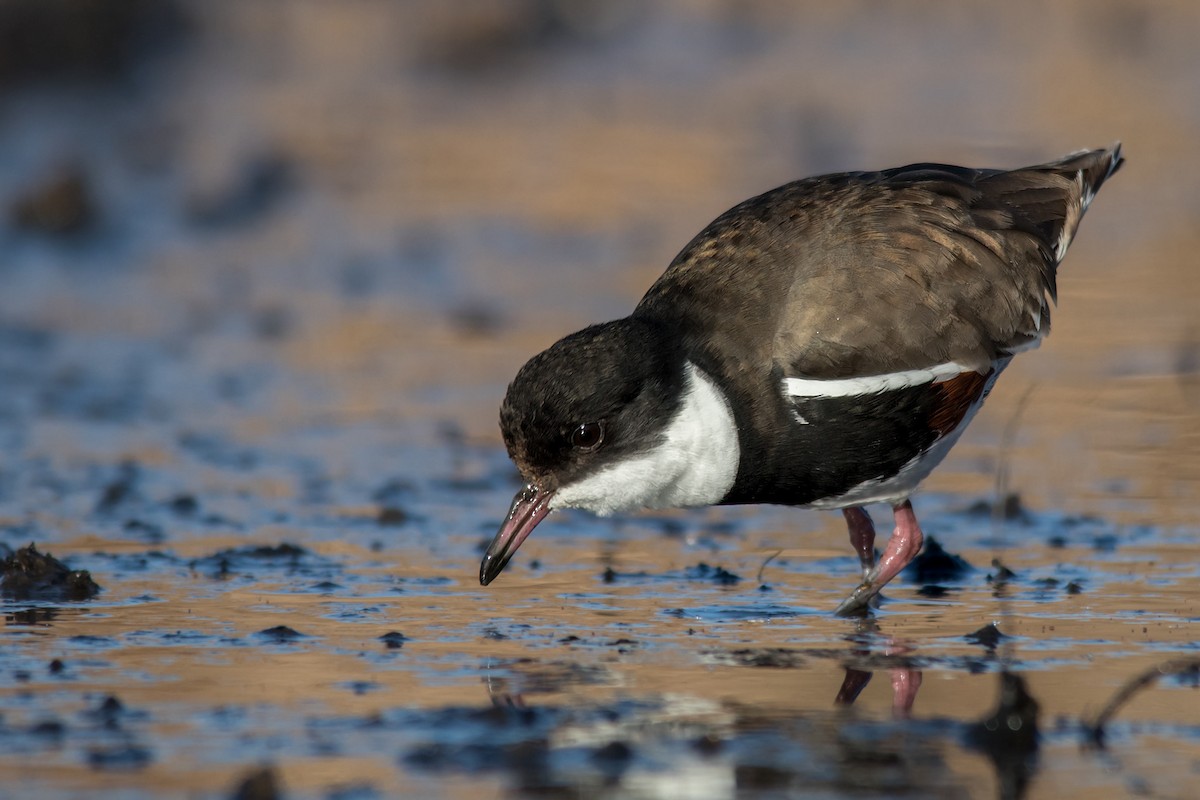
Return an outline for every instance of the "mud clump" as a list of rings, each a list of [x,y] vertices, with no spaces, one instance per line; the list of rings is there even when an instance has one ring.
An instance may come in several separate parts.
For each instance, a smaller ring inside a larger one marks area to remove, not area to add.
[[[729,656],[736,665],[740,666],[782,669],[794,669],[805,665],[806,659],[797,651],[785,648],[751,648],[732,651]]]
[[[710,581],[721,586],[734,586],[742,580],[739,576],[719,566],[711,566],[703,561],[694,566],[687,568],[684,573],[685,579],[693,581]]]
[[[279,149],[244,157],[232,174],[214,177],[210,186],[198,187],[191,192],[185,211],[187,217],[194,225],[208,230],[231,229],[249,226],[259,222],[279,207],[297,186],[299,167],[292,157]],[[265,329],[259,328],[260,334],[266,332],[265,338],[280,338],[271,336],[271,324]]]
[[[988,574],[987,579],[988,583],[998,586],[1004,585],[1017,578],[1017,573],[1006,566],[999,560],[999,559],[995,558],[992,561],[992,566],[996,571]]]
[[[136,771],[148,766],[153,760],[153,755],[149,749],[134,744],[123,744],[112,746],[91,748],[87,755],[87,763],[92,769],[100,771]]]
[[[72,570],[51,555],[40,553],[33,543],[8,555],[0,563],[0,595],[6,599],[19,600],[80,601],[94,598],[102,590],[86,570]]]
[[[986,625],[971,633],[965,634],[964,639],[973,644],[981,645],[990,651],[994,651],[1002,640],[1009,637],[1000,631],[999,627],[994,622]]]
[[[994,502],[983,499],[976,502],[967,509],[967,513],[975,516],[992,518],[1008,522],[1016,522],[1024,524],[1032,524],[1032,516],[1025,508],[1019,494],[1015,493],[1008,493]]]
[[[254,770],[245,776],[234,790],[230,796],[231,800],[275,800],[283,796],[279,784],[275,769],[269,765]]]
[[[311,567],[316,558],[310,551],[300,546],[285,542],[275,545],[250,545],[234,548],[223,549],[209,556],[193,560],[188,564],[191,569],[204,572],[214,579],[227,579],[235,575],[242,574],[252,575],[256,568],[281,568],[293,573]]]
[[[962,557],[947,551],[933,536],[926,537],[924,549],[904,571],[914,581],[921,584],[935,584],[955,582],[959,580],[972,570],[972,566]]]
[[[76,236],[87,232],[95,226],[99,215],[90,178],[84,169],[79,164],[71,164],[60,168],[26,190],[12,202],[9,213],[11,221],[16,228],[51,236]]]
[[[404,634],[397,631],[392,631],[378,637],[384,644],[387,649],[401,649],[405,642],[409,640]]]
[[[265,641],[273,643],[288,643],[307,638],[307,635],[299,632],[285,625],[279,625],[258,632],[256,636]]]
[[[95,514],[110,514],[115,512],[123,505],[137,498],[141,471],[139,465],[132,461],[123,461],[118,468],[118,474],[109,482],[105,486],[95,506]]]
[[[410,514],[401,507],[388,505],[380,508],[376,517],[377,524],[382,527],[397,527],[402,526],[410,520]]]

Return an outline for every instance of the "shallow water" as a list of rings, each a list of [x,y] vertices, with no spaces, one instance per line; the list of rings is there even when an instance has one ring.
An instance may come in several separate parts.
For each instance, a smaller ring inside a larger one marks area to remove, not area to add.
[[[229,797],[250,772],[269,766],[286,797],[1193,797],[1200,782],[1200,702],[1195,673],[1164,677],[1136,693],[1107,726],[1104,749],[1089,747],[1085,727],[1125,683],[1155,666],[1200,657],[1200,456],[1200,339],[1196,242],[1199,20],[1189,4],[1067,3],[967,10],[957,6],[800,8],[789,4],[612,4],[611,18],[560,4],[249,3],[180,4],[186,23],[168,53],[138,54],[130,70],[93,83],[0,76],[0,202],[9,208],[0,244],[0,541],[14,549],[31,543],[93,576],[104,592],[85,603],[3,601],[0,702],[0,797]],[[1097,199],[1063,268],[1054,336],[1008,369],[978,420],[916,501],[925,529],[972,569],[935,582],[902,575],[869,621],[831,616],[858,573],[840,515],[773,508],[721,509],[600,519],[564,513],[546,521],[492,587],[477,585],[478,560],[517,486],[494,425],[504,385],[524,359],[568,331],[627,311],[683,242],[729,204],[798,175],[932,159],[1013,166],[1122,138],[1130,162]],[[16,208],[62,164],[77,164],[91,199],[78,231],[31,223]],[[1003,672],[1019,675],[1039,707],[1037,750],[998,745],[977,730],[999,700]]]

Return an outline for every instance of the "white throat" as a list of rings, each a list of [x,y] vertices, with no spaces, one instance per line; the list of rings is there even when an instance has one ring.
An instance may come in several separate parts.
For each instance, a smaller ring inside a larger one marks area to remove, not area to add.
[[[551,508],[580,508],[602,515],[645,508],[666,508],[707,505],[719,502],[730,490],[736,478],[740,455],[736,424],[726,397],[712,379],[690,362],[686,362],[684,395],[679,408],[663,433],[662,441],[652,449],[613,463],[599,471],[560,488],[549,503]]]

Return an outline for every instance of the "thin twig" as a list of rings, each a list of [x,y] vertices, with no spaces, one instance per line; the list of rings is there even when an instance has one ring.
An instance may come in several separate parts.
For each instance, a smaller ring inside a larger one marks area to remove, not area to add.
[[[777,550],[768,557],[765,560],[760,567],[756,579],[761,586],[763,582],[763,572],[768,564],[777,557],[782,554],[783,550]]]
[[[1122,686],[1091,723],[1085,724],[1090,743],[1097,747],[1103,747],[1104,728],[1119,709],[1137,693],[1163,676],[1180,675],[1191,672],[1200,673],[1200,658],[1190,657],[1165,662],[1145,670]]]
[[[1018,400],[1016,407],[1006,423],[1001,435],[995,475],[994,495],[991,511],[991,530],[993,541],[1004,540],[1007,549],[1007,537],[1002,523],[1007,504],[1009,489],[1009,461],[1022,417],[1035,388],[1035,384],[1030,384]],[[1002,665],[1008,665],[1015,662],[1015,639],[1008,639],[1001,642],[1000,659]],[[1007,600],[1007,595],[1002,593],[998,598],[999,602],[1001,619],[1007,622],[1011,619],[1011,608]]]
[[[1030,384],[1020,398],[1001,435],[995,478],[992,512],[993,534],[998,528],[1006,509],[1010,483],[1009,459],[1021,420],[1036,386],[1035,384]]]

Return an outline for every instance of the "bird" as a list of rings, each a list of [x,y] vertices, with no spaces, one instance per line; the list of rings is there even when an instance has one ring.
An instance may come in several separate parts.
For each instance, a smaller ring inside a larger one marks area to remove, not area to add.
[[[571,507],[603,515],[646,509],[761,503],[842,511],[862,579],[834,613],[859,616],[878,606],[877,596],[919,553],[924,539],[910,497],[961,436],[1013,356],[1037,347],[1050,331],[1050,304],[1057,304],[1057,270],[1097,190],[1124,164],[1119,141],[1106,148],[1077,151],[1055,161],[1016,169],[976,169],[937,163],[822,175],[794,181],[740,203],[717,218],[685,245],[628,316],[575,331],[527,361],[510,383],[500,408],[501,438],[524,482],[480,564],[481,585],[492,583],[537,525],[551,512]],[[864,505],[891,505],[895,529],[877,560],[874,524]]]

